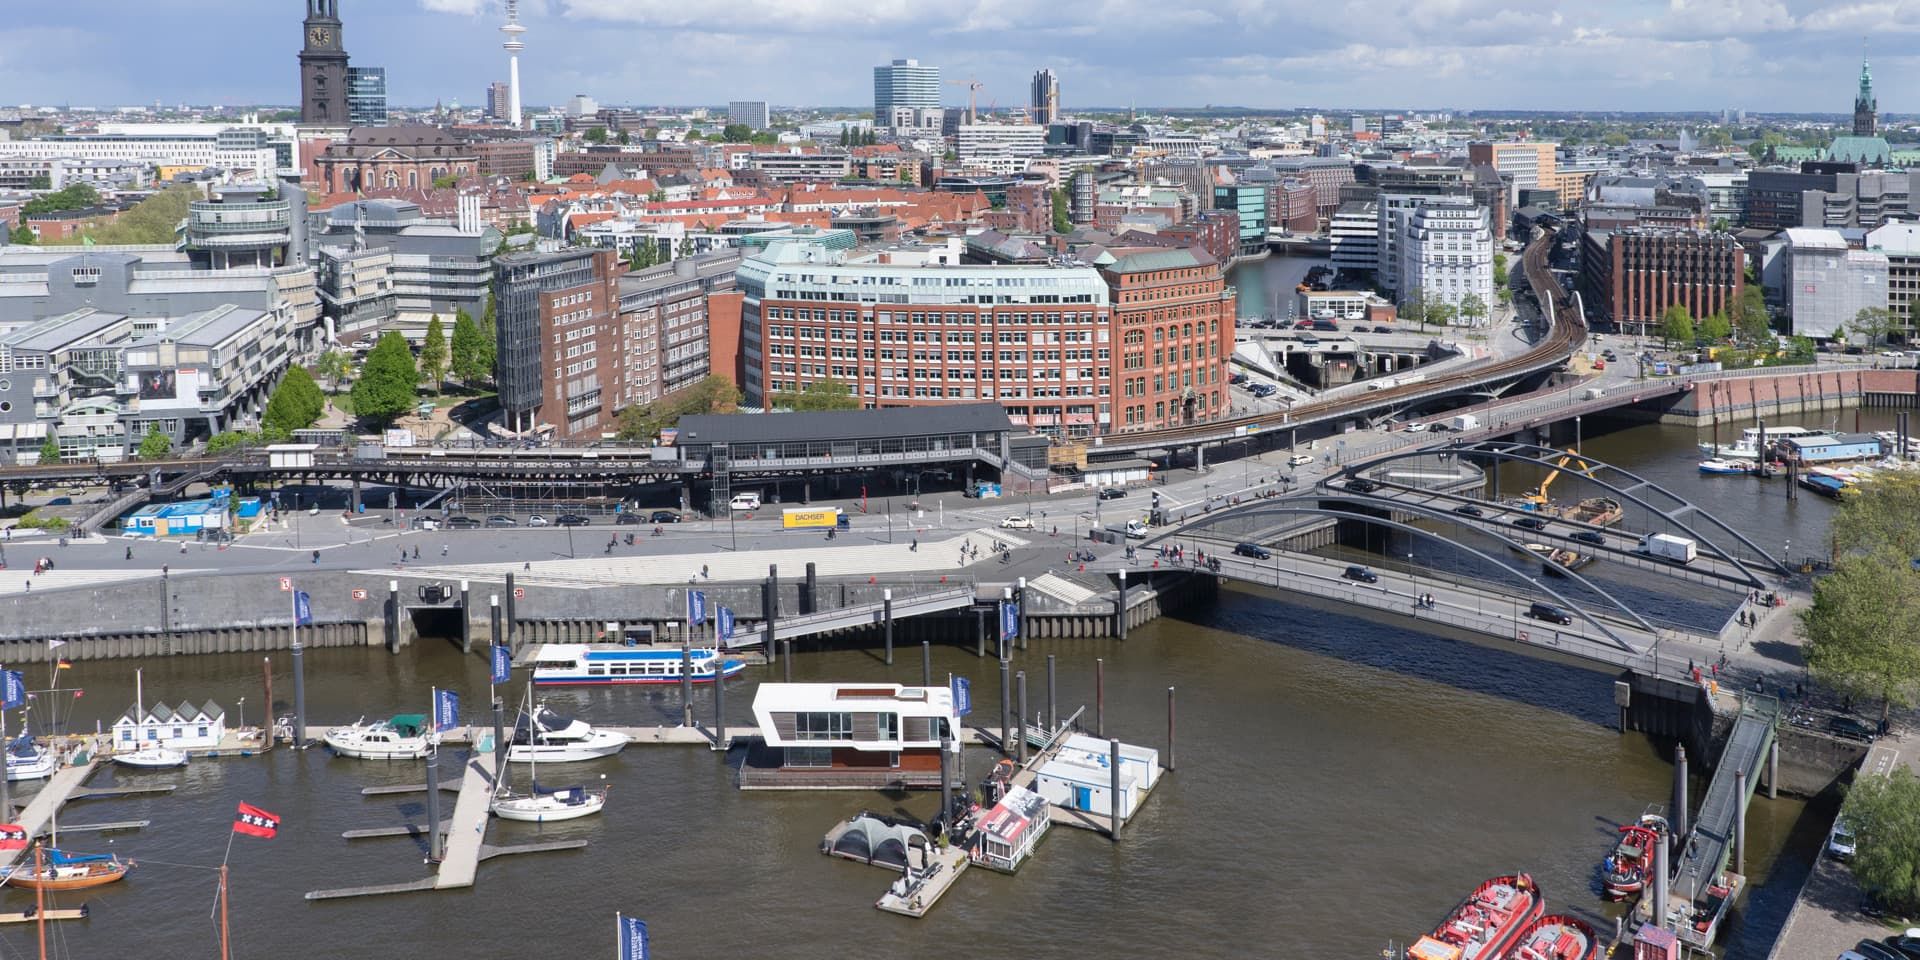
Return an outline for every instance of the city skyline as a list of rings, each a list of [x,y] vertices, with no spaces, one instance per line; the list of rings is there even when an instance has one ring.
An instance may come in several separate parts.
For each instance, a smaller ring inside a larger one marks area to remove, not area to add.
[[[982,106],[1024,107],[1033,71],[1050,67],[1073,92],[1069,107],[1196,107],[1217,103],[1279,110],[1316,105],[1412,109],[1816,112],[1844,114],[1863,36],[1920,31],[1920,3],[1826,5],[1755,0],[1677,0],[1615,4],[1601,11],[1552,0],[1518,11],[1489,0],[1421,0],[1373,4],[1379,17],[1297,3],[1197,2],[1172,11],[1129,0],[1044,11],[979,0],[933,8],[899,1],[869,5],[853,15],[820,1],[720,0],[695,12],[652,0],[527,0],[519,17],[543,39],[521,62],[527,104],[556,105],[578,92],[608,103],[720,105],[741,98],[854,109],[871,104],[871,67],[907,57],[941,69],[944,81],[979,78]],[[132,0],[102,0],[83,24],[64,9],[36,5],[16,12],[0,55],[12,105],[292,105],[298,96],[284,59],[301,41],[278,4],[182,0],[175,16],[147,21]],[[417,107],[445,101],[483,107],[481,92],[507,74],[498,34],[505,7],[499,0],[345,0],[341,12],[356,64],[387,67],[390,102]],[[1887,113],[1911,112],[1898,93],[1920,79],[1914,60],[1885,42],[1869,49]],[[202,42],[193,25],[215,15],[249,43],[224,45],[219,57],[176,57],[175,52]],[[787,63],[773,93],[735,64]],[[943,102],[964,105],[964,87],[945,86]],[[673,58],[632,55],[651,46],[674,52]]]

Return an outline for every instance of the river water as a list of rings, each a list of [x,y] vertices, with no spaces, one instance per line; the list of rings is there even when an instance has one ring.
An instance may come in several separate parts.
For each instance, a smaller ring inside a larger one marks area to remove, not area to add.
[[[475,890],[313,903],[306,890],[424,877],[423,848],[409,839],[343,841],[340,831],[423,819],[422,796],[361,797],[362,786],[422,781],[422,767],[333,759],[323,750],[204,762],[177,773],[103,774],[97,782],[178,783],[176,794],[73,804],[68,823],[151,818],[141,832],[71,837],[74,849],[112,849],[142,862],[130,881],[94,893],[91,919],[56,926],[56,956],[215,956],[214,883],[236,802],[252,802],[284,817],[277,840],[236,839],[232,852],[235,957],[412,957],[452,949],[465,956],[606,956],[615,911],[647,919],[660,957],[953,956],[1063,958],[1132,947],[1180,947],[1186,957],[1364,957],[1423,932],[1484,877],[1524,869],[1540,880],[1550,904],[1612,928],[1594,874],[1617,826],[1669,795],[1668,745],[1613,731],[1609,676],[1292,606],[1268,594],[1230,590],[1216,607],[1133,631],[1128,641],[1038,642],[1014,664],[1029,673],[1031,708],[1043,706],[1045,654],[1058,655],[1062,715],[1093,698],[1093,658],[1106,657],[1108,731],[1132,742],[1163,746],[1166,687],[1180,690],[1179,762],[1117,845],[1089,832],[1057,827],[1016,877],[972,870],[925,920],[900,919],[871,908],[893,874],[819,855],[818,840],[836,821],[862,808],[930,815],[933,797],[853,793],[741,793],[713,753],[694,747],[634,745],[618,757],[566,771],[614,788],[604,816],[558,827],[495,824],[494,841],[583,837],[589,848],[483,863]],[[320,650],[308,655],[309,713],[317,723],[425,709],[430,685],[462,690],[470,719],[487,699],[483,659],[430,641],[391,656],[380,650]],[[1791,537],[1797,548],[1821,541],[1832,503],[1808,496],[1789,504],[1779,483],[1698,477],[1691,428],[1639,426],[1588,438],[1587,449],[1718,508],[1763,545]],[[233,656],[83,663],[61,679],[87,692],[67,704],[74,729],[109,721],[132,701],[132,670],[143,666],[148,700],[213,699],[260,719],[261,657]],[[1762,958],[1818,846],[1820,829],[1799,800],[1756,801],[1749,817],[1753,890],[1722,941],[1730,958]],[[598,722],[641,725],[677,719],[678,689],[569,692],[553,698]],[[889,670],[870,651],[840,650],[799,656],[795,679],[919,681],[918,657],[908,652]],[[997,670],[965,649],[936,648],[934,672],[971,676],[981,717],[997,713]],[[0,956],[32,955],[31,927],[3,927]],[[730,722],[746,725],[754,680],[728,687]],[[278,713],[289,712],[289,663],[285,653],[272,657]],[[983,774],[989,755],[974,751],[969,773]],[[697,715],[711,717],[710,691],[700,690]],[[6,892],[8,910],[28,905],[24,893]],[[1538,482],[1507,473],[1516,489]]]

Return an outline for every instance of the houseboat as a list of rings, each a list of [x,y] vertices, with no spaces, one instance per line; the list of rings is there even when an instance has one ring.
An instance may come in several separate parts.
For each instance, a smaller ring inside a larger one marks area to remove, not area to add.
[[[1507,956],[1507,960],[1594,960],[1600,949],[1599,937],[1592,926],[1570,915],[1544,915],[1524,929],[1516,940],[1514,948]]]
[[[1738,440],[1729,444],[1700,443],[1699,448],[1704,457],[1717,458],[1759,460],[1764,455],[1759,446],[1762,427],[1745,428]],[[1769,445],[1781,440],[1819,434],[1823,432],[1817,429],[1793,426],[1767,426],[1763,431]]]
[[[670,648],[653,648],[615,644],[542,644],[535,650],[533,660],[533,682],[537,685],[581,685],[664,684],[681,682],[683,650]],[[743,660],[722,658],[721,651],[710,648],[691,649],[692,681],[696,683],[712,683],[717,676],[732,677],[746,669]]]
[[[742,789],[830,789],[937,788],[940,784],[940,744],[957,736],[959,723],[950,689],[882,683],[762,683],[756,691],[752,709],[763,743],[751,750],[738,778]]]
[[[1777,448],[1781,459],[1794,462],[1803,467],[1879,459],[1887,454],[1880,439],[1870,434],[1813,434],[1782,439]]]
[[[1528,874],[1494,877],[1483,883],[1456,907],[1434,931],[1407,948],[1404,960],[1503,960],[1519,938],[1519,934],[1544,913],[1544,897]]]
[[[1039,795],[1022,787],[1014,786],[1009,789],[992,808],[981,814],[975,823],[978,839],[970,854],[973,863],[1004,872],[1012,873],[1033,850],[1050,825],[1049,804]]]

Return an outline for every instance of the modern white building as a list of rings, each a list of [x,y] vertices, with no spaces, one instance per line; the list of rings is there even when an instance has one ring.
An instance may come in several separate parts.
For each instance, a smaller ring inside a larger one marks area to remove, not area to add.
[[[1419,290],[1429,304],[1443,302],[1457,307],[1470,294],[1478,298],[1484,309],[1476,323],[1486,323],[1494,300],[1493,277],[1494,245],[1485,210],[1467,197],[1429,197],[1408,217],[1401,241],[1400,298],[1403,303],[1411,291]],[[1470,322],[1464,317],[1455,317],[1456,324]]]
[[[1003,157],[1034,158],[1044,154],[1046,140],[1046,127],[1036,124],[995,124],[975,123],[959,125],[955,138],[955,155],[963,161]]]
[[[938,67],[921,65],[917,59],[893,59],[890,64],[874,67],[874,105],[876,121],[883,121],[891,116],[893,107],[936,108],[941,107],[940,71]]]
[[[112,724],[112,737],[116,750],[133,751],[148,745],[158,745],[175,749],[203,749],[217,747],[226,734],[225,713],[223,708],[212,700],[199,707],[185,701],[175,708],[157,702],[142,714],[136,705],[130,705],[120,718]]]
[[[582,117],[596,115],[600,109],[596,99],[585,94],[575,94],[569,99],[566,109],[566,115],[570,117]]]
[[[0,140],[0,159],[65,159],[89,161],[121,160],[153,165],[247,169],[269,178],[279,166],[279,153],[257,130],[236,130],[210,134],[86,134],[54,135],[22,140]]]
[[[1076,734],[1069,737],[1055,758],[1039,767],[1032,789],[1052,805],[1110,817],[1116,808],[1123,819],[1132,817],[1161,774],[1156,750],[1124,743],[1120,745],[1120,794],[1114,802],[1110,742]]]
[[[1377,202],[1353,201],[1342,205],[1330,220],[1331,264],[1337,271],[1376,271],[1379,265],[1380,239]]]
[[[728,108],[728,122],[745,124],[755,130],[765,130],[770,124],[770,113],[768,101],[730,101]]]
[[[763,683],[756,691],[752,710],[766,747],[777,754],[777,765],[756,779],[743,770],[742,786],[833,789],[869,789],[879,782],[907,786],[939,786],[942,741],[954,746],[959,724],[950,689],[942,686],[923,687],[884,683]]]

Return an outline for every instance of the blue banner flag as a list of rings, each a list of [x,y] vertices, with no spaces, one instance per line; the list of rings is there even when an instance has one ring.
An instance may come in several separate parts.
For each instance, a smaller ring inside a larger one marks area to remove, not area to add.
[[[0,694],[0,707],[10,709],[22,706],[26,701],[27,697],[26,686],[21,671],[4,671],[4,690]]]
[[[704,624],[706,620],[706,596],[704,591],[690,590],[688,594],[688,626],[698,626]]]
[[[313,620],[310,604],[310,595],[305,591],[295,591],[293,595],[295,621],[297,625],[313,625]]]
[[[620,960],[647,960],[650,956],[647,926],[644,920],[616,915],[616,929]]]
[[[719,637],[723,642],[731,639],[734,633],[735,623],[734,612],[729,608],[722,606],[717,608],[717,629]]]
[[[512,660],[512,655],[510,647],[503,645],[492,645],[490,649],[491,669],[490,679],[492,683],[507,683],[510,679]]]
[[[1018,601],[1002,601],[1000,605],[1000,613],[1001,635],[1002,639],[1017,637],[1019,633],[1019,619],[1020,607]]]
[[[956,676],[950,679],[950,684],[955,716],[962,717],[971,712],[970,682],[967,678]]]
[[[453,690],[436,690],[434,697],[434,727],[436,732],[443,732],[459,726],[459,695]]]

